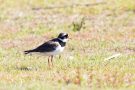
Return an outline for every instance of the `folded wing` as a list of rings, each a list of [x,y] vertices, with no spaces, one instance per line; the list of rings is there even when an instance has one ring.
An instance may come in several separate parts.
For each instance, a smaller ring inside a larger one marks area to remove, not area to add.
[[[24,51],[26,55],[27,54],[33,52],[50,52],[55,50],[59,44],[58,42],[50,41],[47,42],[41,45],[34,49],[30,50]]]

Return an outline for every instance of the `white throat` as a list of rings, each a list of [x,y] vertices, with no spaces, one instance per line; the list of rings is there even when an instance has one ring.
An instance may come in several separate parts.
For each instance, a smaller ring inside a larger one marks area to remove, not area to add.
[[[67,42],[69,40],[67,39],[62,39],[58,38],[59,40],[63,42]]]

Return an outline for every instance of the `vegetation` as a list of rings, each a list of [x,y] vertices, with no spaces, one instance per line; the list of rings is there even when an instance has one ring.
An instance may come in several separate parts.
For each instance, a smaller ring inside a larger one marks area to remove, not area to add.
[[[98,90],[98,89],[105,90],[128,90],[135,90],[135,1],[133,0],[73,0],[8,0],[0,0],[1,5],[0,6],[0,89],[9,90],[49,90],[47,89],[54,90],[54,89],[75,90],[81,89],[87,90],[91,89]],[[42,43],[52,38],[57,36],[61,32],[65,32],[69,33],[70,39],[64,52],[59,60],[59,56],[54,57],[54,67],[48,70],[47,61],[47,57],[36,55],[24,55],[23,51],[29,49],[33,48]],[[73,29],[73,22],[76,28],[79,24],[77,23],[81,23],[82,18],[85,18],[84,23],[80,29]],[[120,53],[120,56],[109,60],[104,60],[111,56]]]

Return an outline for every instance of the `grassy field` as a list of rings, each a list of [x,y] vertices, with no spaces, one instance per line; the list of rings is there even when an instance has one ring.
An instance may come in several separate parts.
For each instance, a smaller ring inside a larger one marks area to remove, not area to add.
[[[1,5],[0,6],[0,90],[65,90],[91,90],[89,89],[98,90],[135,90],[135,0],[0,0]],[[33,48],[52,38],[57,36],[61,32],[65,32],[69,33],[70,39],[61,58],[57,55],[54,59],[54,68],[48,69],[47,61],[47,57],[36,55],[24,55],[23,51]],[[116,54],[121,54],[116,58],[109,60],[104,60],[107,58]],[[82,18],[84,18],[84,22],[80,28],[81,29],[77,29],[78,26],[81,26]]]

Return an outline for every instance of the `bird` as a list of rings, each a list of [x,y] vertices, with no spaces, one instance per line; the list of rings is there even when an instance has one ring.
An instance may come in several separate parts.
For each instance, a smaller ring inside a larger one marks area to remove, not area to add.
[[[50,40],[45,42],[37,47],[33,49],[24,51],[25,54],[36,53],[41,53],[45,55],[46,56],[48,56],[48,64],[50,66],[48,67],[53,66],[53,59],[54,55],[57,55],[63,52],[64,49],[68,40],[68,36],[69,37],[67,33],[63,33],[63,32],[59,34],[57,38],[54,38]]]

